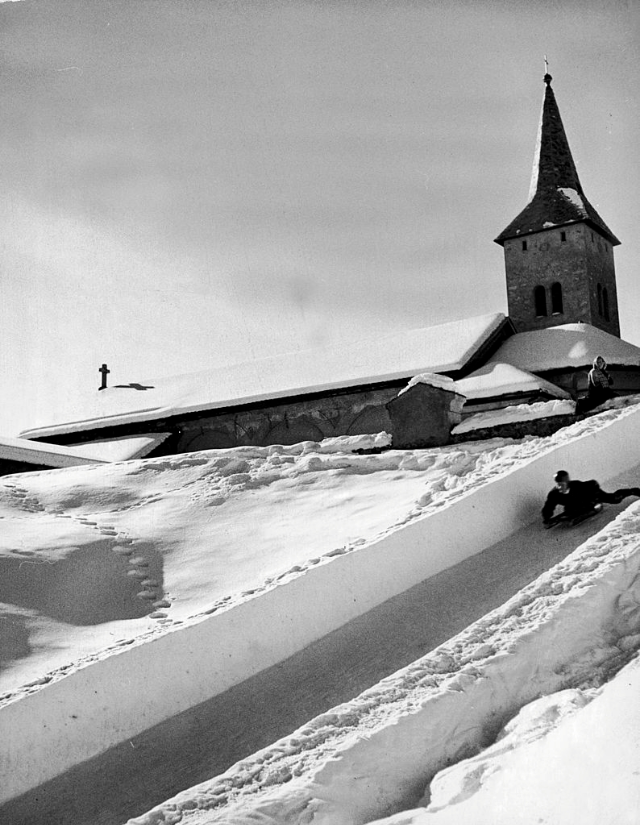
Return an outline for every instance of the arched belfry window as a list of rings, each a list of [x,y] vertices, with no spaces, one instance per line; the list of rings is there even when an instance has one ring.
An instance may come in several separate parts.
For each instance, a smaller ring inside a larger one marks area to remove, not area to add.
[[[534,288],[534,304],[536,317],[547,317],[547,304],[546,291],[544,286],[539,285]]]
[[[606,321],[610,321],[609,308],[608,292],[606,288],[603,288],[602,292],[603,314]]]
[[[597,292],[598,312],[601,317],[603,314],[603,292],[601,284],[597,284]]]
[[[554,282],[551,287],[551,304],[552,314],[563,314],[563,304],[562,287],[559,282]]]

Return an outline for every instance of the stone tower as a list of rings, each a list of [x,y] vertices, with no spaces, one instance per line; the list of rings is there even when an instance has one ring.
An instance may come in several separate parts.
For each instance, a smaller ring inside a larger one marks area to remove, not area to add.
[[[613,249],[619,242],[584,195],[573,160],[551,84],[552,77],[547,73],[544,77],[545,88],[528,202],[524,209],[495,240],[504,247],[509,316],[519,332],[578,322],[588,323],[616,336],[620,335]]]

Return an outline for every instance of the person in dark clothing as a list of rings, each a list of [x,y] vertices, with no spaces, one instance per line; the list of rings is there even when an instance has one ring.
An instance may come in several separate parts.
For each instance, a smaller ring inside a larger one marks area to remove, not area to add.
[[[640,488],[620,488],[611,493],[604,491],[596,480],[580,481],[572,481],[567,471],[561,470],[554,477],[555,485],[548,495],[542,510],[542,518],[545,526],[551,526],[561,520],[573,521],[578,520],[595,509],[598,504],[605,503],[619,503],[625,498],[631,496],[640,497]],[[554,516],[555,511],[558,506],[563,507],[563,513]]]
[[[598,356],[594,359],[592,369],[588,372],[587,391],[587,402],[590,408],[596,407],[605,401],[617,395],[612,388],[613,380],[607,370],[607,364],[602,356]]]

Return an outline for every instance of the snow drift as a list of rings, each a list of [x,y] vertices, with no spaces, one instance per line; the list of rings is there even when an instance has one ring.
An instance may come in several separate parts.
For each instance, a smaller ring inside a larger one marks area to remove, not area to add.
[[[161,625],[98,655],[58,669],[17,694],[12,694],[1,711],[4,730],[9,731],[2,750],[3,796],[7,800],[122,740],[205,699],[279,661],[397,593],[484,548],[537,516],[542,494],[559,465],[571,466],[576,475],[588,473],[597,465],[602,481],[636,461],[628,446],[638,438],[640,411],[631,409],[610,411],[547,439],[532,439],[516,445],[475,446],[460,462],[455,484],[446,485],[440,472],[407,517],[367,545],[347,544],[296,565],[232,599],[226,598],[184,621]],[[456,450],[346,457],[319,445],[300,445],[296,448],[258,451],[257,462],[262,469],[267,456],[281,459],[296,452],[306,472],[319,472],[326,461],[332,473],[340,466],[356,473],[375,465],[396,473],[401,466],[428,466],[438,457],[458,459],[465,451]],[[161,487],[169,475],[208,471],[213,462],[229,463],[225,456],[200,454],[170,461],[159,460],[109,467],[109,474],[141,473],[157,476]],[[43,475],[21,483],[39,486],[43,501],[47,489],[51,502],[64,499],[64,490],[53,494],[51,476],[44,483]],[[121,548],[123,540],[115,527],[105,527],[107,540]],[[99,500],[112,501],[115,494],[109,485]],[[147,523],[134,513],[137,530]],[[116,499],[121,506],[124,493],[118,487]],[[120,508],[129,519],[129,505]],[[180,610],[179,599],[169,610]],[[505,514],[497,523],[494,513]],[[97,470],[90,471],[95,483]]]

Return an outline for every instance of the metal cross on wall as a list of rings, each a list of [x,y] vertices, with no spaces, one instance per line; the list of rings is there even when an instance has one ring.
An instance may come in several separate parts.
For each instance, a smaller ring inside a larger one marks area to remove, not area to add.
[[[110,372],[105,363],[104,362],[98,370],[101,374],[102,378],[102,383],[98,390],[102,390],[107,388],[107,376]]]

